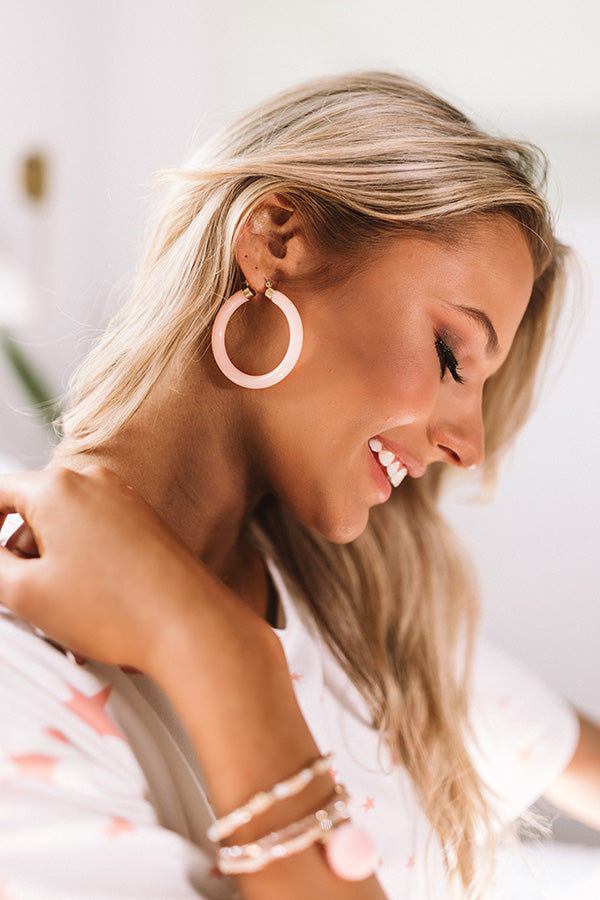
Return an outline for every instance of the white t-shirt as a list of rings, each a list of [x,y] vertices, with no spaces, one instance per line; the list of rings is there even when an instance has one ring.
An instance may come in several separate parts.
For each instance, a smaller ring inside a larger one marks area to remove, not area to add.
[[[144,675],[126,674],[118,668],[94,663],[79,666],[5,611],[0,617],[0,900],[234,900],[234,884],[216,871],[206,829],[213,818],[190,743],[173,708],[159,689]],[[442,900],[448,893],[441,854],[404,769],[395,764],[371,727],[365,702],[328,651],[306,613],[295,604],[278,573],[272,569],[285,623],[277,632],[283,646],[301,709],[322,752],[334,751],[337,776],[351,794],[354,820],[371,832],[379,854],[378,876],[389,900]],[[523,811],[562,771],[572,756],[578,736],[577,721],[570,707],[519,666],[488,646],[482,646],[476,660],[473,708],[479,739],[478,764],[491,787],[505,799],[507,817]]]

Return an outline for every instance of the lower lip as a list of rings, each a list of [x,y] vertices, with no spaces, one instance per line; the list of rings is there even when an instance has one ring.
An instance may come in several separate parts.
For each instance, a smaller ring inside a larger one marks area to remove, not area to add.
[[[373,451],[369,449],[371,468],[374,480],[378,488],[382,502],[388,500],[392,492],[392,486]]]

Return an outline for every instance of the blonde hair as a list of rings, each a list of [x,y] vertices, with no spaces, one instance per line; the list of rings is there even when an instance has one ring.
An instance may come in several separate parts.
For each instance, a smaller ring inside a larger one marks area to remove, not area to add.
[[[166,368],[176,359],[192,360],[208,348],[211,324],[223,299],[240,286],[234,250],[239,227],[266,196],[275,192],[287,198],[310,226],[316,244],[343,257],[390,234],[418,230],[454,239],[467,216],[511,215],[528,239],[537,273],[532,297],[506,362],[485,386],[486,473],[491,476],[501,453],[524,420],[532,402],[536,370],[558,307],[553,298],[564,255],[553,235],[550,214],[541,193],[546,162],[536,148],[485,134],[453,107],[417,83],[396,75],[375,72],[325,78],[276,97],[219,134],[181,169],[164,175],[164,198],[132,297],[80,371],[71,408],[63,418],[64,439],[58,455],[88,451],[105,443],[131,418]],[[424,810],[441,842],[451,880],[461,885],[462,896],[478,894],[496,831],[489,796],[469,758],[467,706],[468,664],[477,615],[477,602],[469,569],[437,507],[443,472],[437,464],[419,481],[408,481],[389,503],[374,509],[363,536],[348,545],[333,545],[301,524],[272,496],[258,508],[251,526],[257,540],[268,546],[305,600],[342,665],[369,700],[376,728],[411,776]]]

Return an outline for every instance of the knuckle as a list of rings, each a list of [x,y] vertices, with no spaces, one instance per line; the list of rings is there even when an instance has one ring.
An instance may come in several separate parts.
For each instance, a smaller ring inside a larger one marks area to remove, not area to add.
[[[111,469],[103,466],[94,465],[88,467],[84,470],[84,474],[91,475],[96,482],[115,496],[122,498],[131,494],[133,489],[125,483],[119,475]]]
[[[104,466],[94,464],[85,467],[82,472],[85,476],[93,479],[93,480],[105,485],[110,484],[121,484],[121,479],[112,470]]]
[[[123,485],[122,479],[111,469],[105,467],[101,467],[99,471],[99,478],[104,482],[108,484],[119,485],[119,486]]]
[[[65,467],[50,470],[49,487],[49,491],[51,495],[70,492],[75,490],[78,484],[80,477],[77,472]]]
[[[76,483],[78,479],[78,475],[73,469],[62,467],[54,470],[57,483],[67,486]]]
[[[82,469],[82,474],[92,477],[96,478],[100,478],[104,477],[109,470],[105,467],[97,464],[89,464]]]

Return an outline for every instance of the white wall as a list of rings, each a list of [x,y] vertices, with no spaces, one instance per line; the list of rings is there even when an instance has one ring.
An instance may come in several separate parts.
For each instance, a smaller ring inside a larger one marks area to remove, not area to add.
[[[249,104],[306,76],[358,67],[388,66],[417,74],[492,125],[540,141],[552,159],[563,218],[559,230],[588,257],[587,314],[561,379],[552,384],[503,477],[495,503],[483,508],[451,502],[448,508],[476,555],[485,597],[485,627],[498,641],[526,658],[554,684],[600,718],[600,665],[598,652],[600,588],[598,568],[600,478],[595,456],[600,440],[596,355],[600,346],[598,245],[600,240],[600,90],[600,8],[594,0],[505,0],[502,4],[457,0],[453,3],[345,0],[230,0],[226,10],[207,0],[25,0],[6,2],[0,3],[0,128],[0,252],[25,253],[33,226],[15,191],[15,166],[20,154],[38,143],[48,148],[53,161],[53,186],[40,231],[46,237],[36,265],[42,315],[27,337],[45,372],[59,388],[91,334],[113,306],[135,263],[152,171],[175,164],[192,142]],[[0,450],[24,455],[31,464],[44,459],[44,441],[29,420],[10,409],[24,404],[8,372],[0,368]]]
[[[418,3],[394,0],[303,0],[302,4],[276,0],[230,0],[226,10],[228,31],[231,38],[226,77],[235,85],[234,95],[241,107],[272,90],[274,84],[293,83],[312,74],[368,66],[386,66],[411,71],[459,98],[465,106],[481,113],[521,117],[525,123],[559,119],[585,123],[600,110],[597,44],[600,27],[600,8],[591,0],[503,0],[502,4],[481,0],[459,0],[444,4],[436,0],[422,0]],[[243,68],[244,79],[236,77]]]
[[[34,320],[20,336],[54,390],[61,393],[77,360],[126,289],[138,257],[152,173],[179,162],[194,132],[206,135],[224,103],[215,69],[223,54],[224,31],[217,19],[216,5],[186,0],[159,2],[108,0],[0,0],[0,256],[34,271],[37,308]],[[48,437],[27,410],[26,400],[5,362],[0,359],[0,448],[6,453],[17,454],[30,465],[42,464],[50,448]],[[50,193],[39,207],[24,201],[19,176],[21,157],[40,147],[50,163]]]

